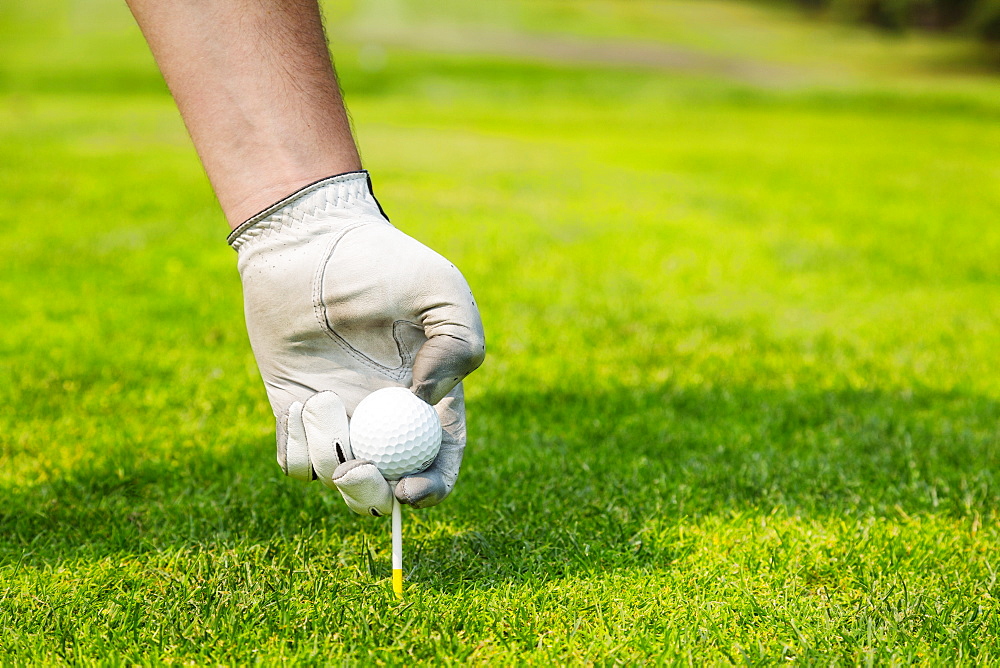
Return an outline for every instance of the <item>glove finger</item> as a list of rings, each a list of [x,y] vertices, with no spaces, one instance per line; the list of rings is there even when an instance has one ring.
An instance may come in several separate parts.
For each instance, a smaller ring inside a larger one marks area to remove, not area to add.
[[[435,407],[442,424],[442,443],[438,455],[429,468],[420,473],[404,477],[398,482],[394,491],[396,498],[401,502],[416,508],[426,508],[440,503],[451,493],[457,479],[463,457],[466,440],[466,429],[463,388],[460,383],[443,399]]]
[[[413,378],[411,390],[419,397],[433,406],[443,399],[462,379],[481,365],[485,356],[485,338],[478,308],[466,281],[457,268],[449,264],[447,270],[441,273],[435,295],[447,295],[448,299],[436,299],[425,307],[419,315],[419,321],[428,340],[419,348],[413,363]]]
[[[355,512],[362,515],[382,516],[391,513],[393,494],[390,485],[371,461],[365,460],[353,459],[338,466],[332,477],[333,484],[340,492],[348,506]]]
[[[316,476],[326,487],[335,488],[332,478],[337,467],[353,458],[350,446],[348,420],[345,406],[339,395],[332,391],[323,391],[315,394],[305,401],[301,411],[302,419],[308,450],[309,460]]]
[[[302,414],[303,404],[299,402],[293,402],[279,418],[277,432],[278,456],[278,462],[284,472],[290,477],[307,482],[313,479],[313,470],[310,460]]]

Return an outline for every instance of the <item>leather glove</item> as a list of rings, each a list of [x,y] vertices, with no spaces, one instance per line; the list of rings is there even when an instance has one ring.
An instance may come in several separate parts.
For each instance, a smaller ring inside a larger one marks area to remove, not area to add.
[[[377,515],[390,513],[393,492],[400,502],[419,508],[437,504],[451,492],[458,474],[466,439],[464,402],[461,380],[482,363],[485,351],[482,323],[468,284],[453,264],[392,226],[373,195],[367,171],[332,176],[306,187],[243,223],[228,238],[237,253],[249,337],[276,421],[277,461],[287,475],[304,480],[318,479],[325,485],[338,489],[354,512]],[[371,392],[389,386],[405,386],[437,409],[444,430],[441,451],[429,469],[401,479],[393,490],[370,461],[353,459],[349,436],[349,419],[358,403]]]

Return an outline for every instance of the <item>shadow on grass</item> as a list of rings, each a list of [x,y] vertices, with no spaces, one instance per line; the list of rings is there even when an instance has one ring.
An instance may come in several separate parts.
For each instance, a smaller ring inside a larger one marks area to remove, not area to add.
[[[418,543],[415,578],[431,587],[450,591],[459,586],[495,586],[507,581],[535,581],[627,569],[633,571],[662,568],[685,555],[691,544],[680,536],[684,526],[708,516],[761,518],[775,512],[809,518],[886,516],[898,520],[900,511],[958,517],[996,514],[1000,508],[1000,493],[993,474],[1000,462],[1000,403],[983,397],[926,391],[913,393],[772,391],[745,388],[683,389],[667,385],[651,388],[628,388],[612,394],[562,393],[492,396],[482,400],[474,431],[483,434],[468,457],[460,494],[464,500],[454,518],[469,529]]]
[[[439,508],[406,513],[409,577],[430,588],[493,587],[508,582],[542,582],[575,574],[664,567],[685,553],[676,527],[708,515],[763,515],[777,509],[804,517],[893,515],[894,509],[956,516],[996,514],[1000,505],[994,471],[1000,469],[1000,402],[972,395],[918,391],[912,393],[775,391],[743,388],[693,389],[665,385],[606,393],[545,393],[487,396],[472,406],[474,441],[455,497]],[[55,472],[49,481],[7,490],[0,516],[0,551],[6,559],[38,564],[186,549],[224,549],[289,542],[335,552],[362,568],[376,545],[372,575],[387,576],[388,525],[351,516],[334,492],[283,478],[272,463],[270,440],[259,439],[249,451],[205,448],[168,462],[144,460],[131,444],[82,468]]]

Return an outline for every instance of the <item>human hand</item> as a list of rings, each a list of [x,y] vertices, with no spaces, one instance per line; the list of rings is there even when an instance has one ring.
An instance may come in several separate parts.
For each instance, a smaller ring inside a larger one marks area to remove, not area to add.
[[[418,508],[437,504],[451,492],[458,474],[466,439],[464,401],[461,380],[481,364],[485,353],[483,329],[476,304],[464,277],[451,263],[391,225],[372,194],[366,171],[331,177],[303,189],[247,221],[230,235],[230,243],[238,252],[248,334],[276,420],[278,460],[286,474],[305,481],[317,478],[325,485],[339,489],[350,507],[361,514],[388,514],[393,498]],[[358,403],[371,392],[389,386],[405,386],[437,409],[444,430],[440,453],[427,471],[400,479],[393,490],[371,462],[354,459],[349,442],[349,419]]]

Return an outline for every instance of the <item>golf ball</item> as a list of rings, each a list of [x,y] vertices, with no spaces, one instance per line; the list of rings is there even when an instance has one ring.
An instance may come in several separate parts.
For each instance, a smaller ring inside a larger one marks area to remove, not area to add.
[[[434,408],[405,388],[391,387],[375,391],[363,399],[355,409],[350,422],[351,447],[356,458],[372,461],[387,480],[393,480],[425,470],[436,459],[442,439],[442,429],[438,415]]]

